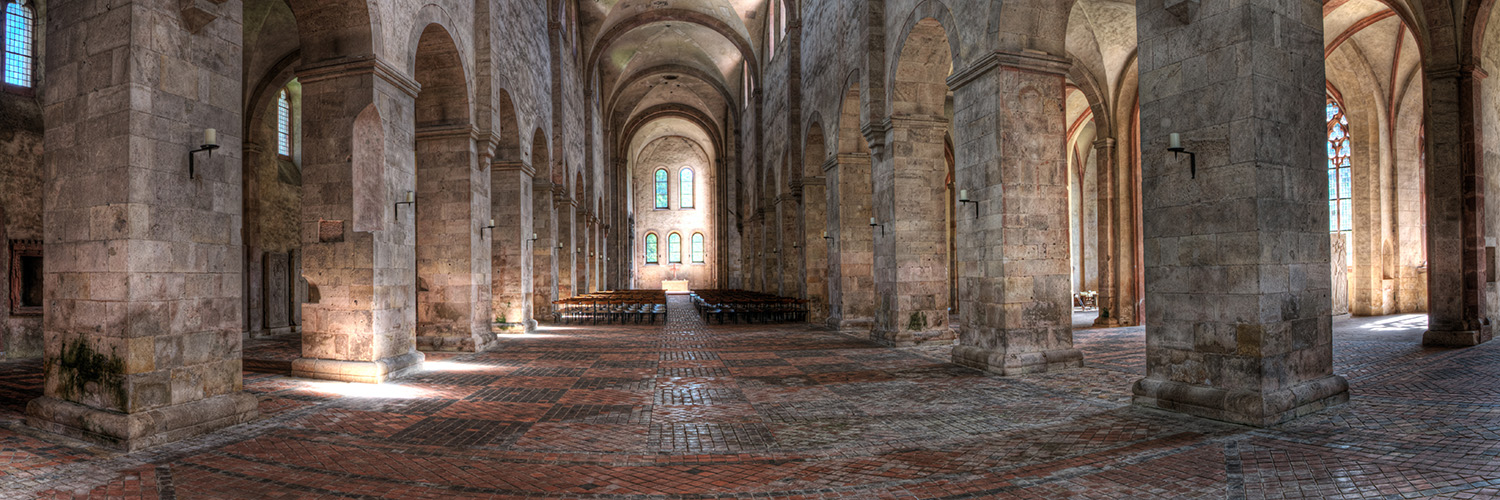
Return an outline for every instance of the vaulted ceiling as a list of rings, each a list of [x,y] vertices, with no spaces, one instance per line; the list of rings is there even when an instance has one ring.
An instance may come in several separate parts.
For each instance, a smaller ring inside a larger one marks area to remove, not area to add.
[[[747,63],[752,76],[758,72],[758,50],[762,47],[768,5],[772,0],[582,0],[579,7],[580,37],[585,48],[585,77],[597,80],[605,117],[615,131],[639,130],[647,122],[671,117],[673,126],[706,128],[707,136],[724,137],[723,125],[733,121],[740,97]],[[618,138],[628,144],[632,137]]]

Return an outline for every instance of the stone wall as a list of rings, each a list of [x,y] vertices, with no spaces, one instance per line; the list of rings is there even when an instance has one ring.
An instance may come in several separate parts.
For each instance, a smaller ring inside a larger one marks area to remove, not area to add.
[[[0,91],[0,194],[0,234],[0,242],[4,242],[4,261],[0,263],[0,313],[6,318],[0,325],[0,358],[35,358],[43,355],[43,317],[39,314],[21,314],[11,309],[11,242],[18,240],[40,240],[42,236],[42,178],[44,169],[43,118],[37,96]]]

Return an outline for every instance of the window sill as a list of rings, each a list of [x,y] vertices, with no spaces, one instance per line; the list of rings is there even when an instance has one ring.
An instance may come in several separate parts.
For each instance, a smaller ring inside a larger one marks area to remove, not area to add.
[[[36,97],[36,91],[35,87],[28,87],[5,83],[0,83],[0,91],[10,94],[26,97]]]

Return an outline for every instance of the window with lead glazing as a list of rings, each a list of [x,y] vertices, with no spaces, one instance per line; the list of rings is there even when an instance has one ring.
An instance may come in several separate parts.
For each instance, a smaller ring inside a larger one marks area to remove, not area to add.
[[[691,168],[685,167],[680,170],[680,208],[694,208],[694,172]]]
[[[1326,109],[1328,141],[1327,142],[1329,194],[1330,232],[1344,237],[1347,248],[1352,230],[1352,190],[1349,125],[1343,110],[1337,101],[1329,98]]]
[[[696,233],[692,236],[691,245],[691,259],[693,263],[704,263],[704,237],[702,233]]]
[[[681,249],[682,249],[681,235],[677,233],[673,233],[669,235],[668,242],[668,257],[670,263],[681,263],[682,261]]]
[[[655,181],[655,209],[669,209],[669,187],[668,174],[665,169],[658,169],[655,173],[654,179]]]
[[[277,105],[277,130],[278,154],[285,157],[290,157],[292,153],[291,126],[291,105],[289,93],[286,89],[282,89],[278,94]]]
[[[5,5],[4,18],[4,80],[6,84],[29,88],[33,86],[34,50],[34,18],[31,8],[13,1],[6,1]]]
[[[657,235],[653,233],[648,233],[645,240],[646,250],[646,262],[649,264],[655,264],[659,262],[658,251],[658,239]]]

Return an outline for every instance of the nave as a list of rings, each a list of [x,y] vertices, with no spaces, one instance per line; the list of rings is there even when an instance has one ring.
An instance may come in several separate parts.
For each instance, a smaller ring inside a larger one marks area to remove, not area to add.
[[[670,297],[668,320],[656,326],[541,326],[533,333],[511,335],[494,351],[430,356],[424,372],[381,385],[316,381],[245,371],[245,390],[257,397],[263,420],[127,455],[44,440],[20,425],[25,403],[41,391],[36,361],[5,361],[0,367],[0,498],[520,498],[635,499],[766,498],[1485,498],[1500,494],[1494,457],[1499,450],[1500,349],[1491,343],[1464,350],[1422,348],[1410,316],[1337,322],[1333,368],[1351,380],[1351,403],[1274,427],[1255,429],[1130,406],[1130,383],[1144,371],[1144,331],[1138,327],[1078,330],[1078,343],[1089,365],[1082,369],[1004,378],[950,364],[946,346],[895,348],[805,325],[705,325],[684,296]]]

